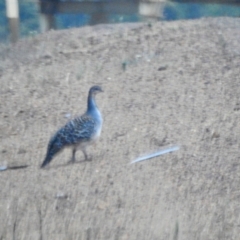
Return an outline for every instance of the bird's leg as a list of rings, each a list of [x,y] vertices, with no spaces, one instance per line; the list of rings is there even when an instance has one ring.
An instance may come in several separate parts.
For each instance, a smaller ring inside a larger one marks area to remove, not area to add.
[[[91,161],[92,159],[88,157],[86,150],[87,149],[82,149],[82,151],[84,155],[86,161]]]
[[[72,157],[70,162],[73,163],[74,163],[76,159],[75,158],[76,148],[73,148],[72,153]]]

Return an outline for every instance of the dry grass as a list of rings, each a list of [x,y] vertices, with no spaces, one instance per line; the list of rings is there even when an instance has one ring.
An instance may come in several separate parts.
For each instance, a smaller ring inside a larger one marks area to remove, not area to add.
[[[116,25],[109,25],[53,32],[20,42],[15,47],[6,47],[1,50],[0,65],[1,86],[0,91],[0,149],[1,163],[11,166],[29,164],[28,168],[1,172],[0,185],[0,239],[75,239],[149,239],[153,240],[166,239],[182,240],[197,239],[238,239],[240,231],[239,202],[240,193],[239,162],[240,129],[239,124],[240,28],[239,19],[222,18],[167,23]],[[78,153],[79,164],[65,166],[70,157],[68,149],[53,160],[48,170],[40,170],[39,166],[43,160],[49,138],[66,121],[65,114],[70,113],[74,115],[81,114],[85,109],[87,91],[92,84],[101,84],[105,92],[96,98],[105,120],[101,138],[96,148],[89,149],[93,157],[93,162],[79,162],[84,157]],[[181,150],[155,159],[133,165],[127,164],[139,155],[156,150],[168,144],[181,144]]]

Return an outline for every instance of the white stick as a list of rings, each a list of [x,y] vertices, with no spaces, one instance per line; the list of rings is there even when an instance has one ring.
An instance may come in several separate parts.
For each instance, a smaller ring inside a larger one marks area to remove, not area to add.
[[[7,170],[7,166],[0,166],[0,171],[4,171]]]
[[[135,160],[131,162],[131,164],[145,160],[156,157],[160,155],[161,155],[175,151],[179,150],[181,148],[178,146],[172,146],[174,147],[169,147],[165,149],[163,149],[159,151],[145,156],[138,158]]]
[[[6,0],[6,10],[7,14],[6,14],[8,18],[19,18],[19,11],[18,0]]]

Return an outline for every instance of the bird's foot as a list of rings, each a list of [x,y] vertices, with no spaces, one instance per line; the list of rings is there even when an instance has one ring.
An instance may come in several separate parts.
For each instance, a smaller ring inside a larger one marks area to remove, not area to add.
[[[85,158],[85,161],[92,161],[93,157],[92,159],[92,156],[87,156],[89,157]]]
[[[75,159],[76,158],[71,158],[68,162],[68,164],[74,164],[76,162]]]

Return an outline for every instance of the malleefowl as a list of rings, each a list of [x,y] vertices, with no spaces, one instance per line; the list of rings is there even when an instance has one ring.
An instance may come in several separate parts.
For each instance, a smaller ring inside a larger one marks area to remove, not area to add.
[[[78,149],[82,150],[83,154],[84,154],[85,160],[89,160],[86,150],[87,146],[95,142],[99,137],[101,133],[102,126],[103,120],[100,112],[96,104],[95,99],[96,94],[103,91],[100,86],[92,86],[89,91],[87,103],[87,108],[86,112],[82,115],[70,121],[64,126],[57,131],[54,136],[50,139],[45,159],[40,167],[43,168],[49,164],[56,154],[61,152],[65,147],[72,147],[72,155],[71,162],[75,162],[75,154]]]

